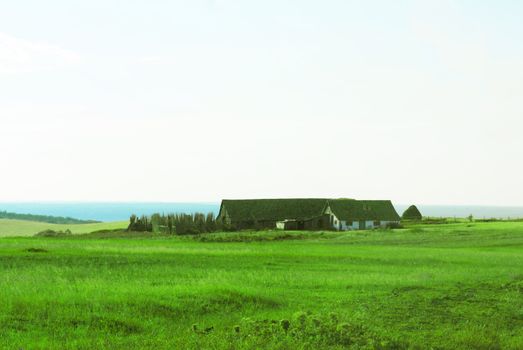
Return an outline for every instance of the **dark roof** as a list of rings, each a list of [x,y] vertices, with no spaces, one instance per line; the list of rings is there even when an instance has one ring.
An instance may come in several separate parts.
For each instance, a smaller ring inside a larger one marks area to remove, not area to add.
[[[365,200],[343,199],[334,199],[328,201],[331,209],[338,219],[347,221],[370,220],[393,221],[399,221],[400,218],[390,200]]]
[[[326,206],[328,199],[322,199],[312,198],[306,199],[259,199],[237,200],[223,200],[220,209],[220,216],[223,210],[226,210],[232,221],[255,220],[263,220],[280,221],[286,219],[307,219],[320,216],[322,215]]]
[[[418,208],[414,205],[411,205],[402,215],[402,219],[407,220],[420,220],[422,219],[422,215]]]

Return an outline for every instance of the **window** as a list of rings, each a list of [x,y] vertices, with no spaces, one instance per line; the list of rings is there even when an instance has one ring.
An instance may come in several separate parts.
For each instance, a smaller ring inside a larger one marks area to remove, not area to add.
[[[374,226],[380,226],[380,222],[381,221],[378,220],[374,221]]]

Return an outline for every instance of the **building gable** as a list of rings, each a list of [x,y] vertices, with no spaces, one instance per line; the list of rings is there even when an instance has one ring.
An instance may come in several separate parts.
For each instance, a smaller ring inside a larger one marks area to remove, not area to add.
[[[347,221],[375,220],[380,221],[399,221],[400,218],[390,200],[365,200],[343,199],[334,199],[328,201],[330,209],[339,219]]]

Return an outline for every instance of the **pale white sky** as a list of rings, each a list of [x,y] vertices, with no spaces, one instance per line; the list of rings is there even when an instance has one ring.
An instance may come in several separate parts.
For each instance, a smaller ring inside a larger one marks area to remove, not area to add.
[[[232,0],[124,1],[17,0],[0,3],[0,201],[64,200],[69,201],[216,201],[223,198],[279,197],[345,197],[392,200],[396,203],[448,204],[523,205],[523,137],[523,3],[516,1],[344,1],[236,1]]]

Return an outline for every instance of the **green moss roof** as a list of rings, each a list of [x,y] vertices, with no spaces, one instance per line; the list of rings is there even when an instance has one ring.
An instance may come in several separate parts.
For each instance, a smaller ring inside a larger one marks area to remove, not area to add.
[[[369,220],[392,221],[399,221],[400,218],[390,200],[364,200],[342,199],[328,200],[331,209],[338,219],[348,221]]]
[[[422,220],[422,215],[421,213],[415,205],[411,205],[404,213],[403,212],[402,219],[407,220]]]
[[[225,209],[233,221],[254,220],[252,219],[261,220],[280,221],[286,219],[297,219],[302,220],[320,216],[322,215],[327,203],[327,199],[319,199],[315,198],[309,199],[260,199],[238,200],[223,200],[220,209],[219,217]]]
[[[225,209],[232,221],[259,220],[279,221],[289,219],[305,220],[323,215],[328,204],[334,213],[339,219],[349,221],[366,220],[399,221],[400,218],[390,200],[364,200],[342,199],[302,198],[300,199],[259,199],[237,200],[223,200],[220,209],[220,217]]]

